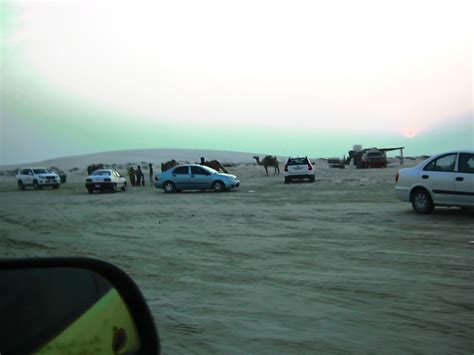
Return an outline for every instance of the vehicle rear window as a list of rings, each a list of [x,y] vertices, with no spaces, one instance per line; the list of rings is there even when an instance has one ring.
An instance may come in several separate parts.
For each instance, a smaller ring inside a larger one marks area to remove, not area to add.
[[[370,157],[383,157],[383,154],[378,152],[370,152],[372,153],[368,153],[367,156]]]
[[[308,163],[308,162],[307,158],[291,158],[290,160],[289,158],[287,165],[307,165]]]
[[[111,174],[111,172],[109,171],[96,171],[92,173],[92,175],[99,176],[110,176]]]

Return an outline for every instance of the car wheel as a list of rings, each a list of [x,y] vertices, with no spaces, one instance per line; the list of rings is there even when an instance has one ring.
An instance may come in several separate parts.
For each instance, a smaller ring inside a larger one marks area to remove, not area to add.
[[[165,193],[171,193],[175,191],[176,189],[175,185],[174,183],[170,181],[166,181],[163,185],[163,189]]]
[[[316,182],[315,181],[315,177],[313,174],[311,177],[310,175],[309,181],[312,183]]]
[[[225,191],[225,186],[223,182],[221,181],[215,181],[212,185],[212,190],[215,192],[221,192]]]
[[[59,184],[51,186],[54,188],[52,189],[59,189],[60,185]]]
[[[415,212],[419,213],[420,214],[427,214],[432,212],[434,208],[434,205],[431,197],[427,191],[423,189],[419,189],[415,191],[414,190],[412,197],[412,206]]]
[[[89,188],[87,189],[89,194],[92,194],[94,190],[93,188]]]
[[[20,181],[19,179],[18,184],[19,189],[23,191],[24,189],[25,191],[25,186],[21,180]]]
[[[126,182],[125,182],[122,187],[121,190],[122,191],[124,192],[125,190],[126,192],[127,186]]]
[[[35,190],[39,189],[39,185],[36,179],[35,181],[34,179],[33,183],[33,187]]]
[[[117,192],[117,185],[115,182],[112,186],[112,192],[115,192],[113,193]]]

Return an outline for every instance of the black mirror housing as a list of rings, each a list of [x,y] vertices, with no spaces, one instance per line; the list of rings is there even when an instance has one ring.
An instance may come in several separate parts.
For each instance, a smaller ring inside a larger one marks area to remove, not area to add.
[[[3,291],[0,297],[0,313],[2,317],[0,324],[0,352],[7,354],[31,353],[40,350],[49,350],[55,344],[67,345],[76,352],[87,348],[82,347],[91,346],[91,338],[110,353],[160,354],[160,341],[153,318],[144,298],[137,285],[124,271],[109,263],[96,259],[76,257],[61,258],[0,259],[0,286]],[[99,342],[100,335],[93,333],[98,327],[104,334]],[[98,345],[94,344],[96,350]]]

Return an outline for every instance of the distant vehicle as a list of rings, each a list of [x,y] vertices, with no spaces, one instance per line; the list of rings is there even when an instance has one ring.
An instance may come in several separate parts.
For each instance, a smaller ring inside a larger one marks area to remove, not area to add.
[[[215,192],[227,191],[233,188],[239,187],[240,183],[236,176],[230,174],[220,173],[209,167],[196,164],[187,164],[174,167],[162,173],[157,173],[155,176],[155,188],[162,188],[166,193],[170,193],[183,190],[212,190]]]
[[[96,189],[102,191],[107,190],[115,192],[119,189],[122,191],[125,191],[127,187],[126,179],[119,173],[113,169],[101,169],[93,172],[87,177],[85,186],[91,195]]]
[[[403,154],[404,146],[385,148],[379,148],[371,147],[373,148],[362,149],[362,145],[355,145],[353,150],[348,151],[348,156],[346,160],[346,164],[350,164],[351,160],[353,161],[353,165],[358,169],[373,168],[386,168],[388,164],[388,160],[386,154],[392,151],[399,150],[400,154],[399,158],[402,165],[404,161]]]
[[[376,148],[371,148],[363,151],[360,163],[356,168],[386,168],[388,163],[386,156],[386,153]]]
[[[474,150],[469,149],[467,150],[455,151],[438,154],[429,158],[421,163],[417,167],[400,169],[395,178],[396,182],[395,191],[396,195],[400,200],[412,203],[412,207],[417,213],[424,214],[432,212],[435,206],[443,206],[474,207]]]
[[[60,186],[60,178],[58,174],[52,172],[45,168],[41,167],[35,167],[31,168],[23,168],[19,169],[16,175],[17,181],[18,186],[20,190],[25,190],[26,186],[31,186],[35,189],[40,189],[46,186],[50,186],[54,189],[58,189]]]
[[[284,169],[285,173],[285,182],[286,184],[296,180],[296,181],[300,181],[307,180],[310,182],[315,182],[315,174],[313,166],[309,159],[306,157],[298,157],[292,158],[290,157],[287,162]]]

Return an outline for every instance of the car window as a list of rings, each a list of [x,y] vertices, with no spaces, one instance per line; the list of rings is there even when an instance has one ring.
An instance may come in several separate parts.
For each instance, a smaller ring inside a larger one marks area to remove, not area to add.
[[[173,174],[178,174],[183,175],[183,174],[185,175],[189,173],[189,170],[187,166],[181,166],[179,167],[178,167],[173,170]]]
[[[28,175],[30,172],[30,170],[28,169],[25,169],[21,170],[20,174],[24,175]]]
[[[191,174],[200,175],[210,175],[210,173],[201,167],[195,166],[191,166]]]
[[[464,173],[474,173],[474,154],[468,153],[461,153],[459,157],[459,172]]]
[[[288,160],[288,165],[304,165],[308,164],[307,158],[293,158]]]
[[[35,169],[33,170],[35,174],[42,174],[47,173],[49,172],[45,169]]]
[[[98,170],[100,171],[96,171],[92,173],[92,175],[99,176],[110,176],[111,174],[111,172],[109,171],[104,171]]]
[[[454,168],[456,159],[456,153],[453,154],[445,155],[433,160],[425,166],[424,170],[427,171],[435,171],[450,172],[454,172]]]

